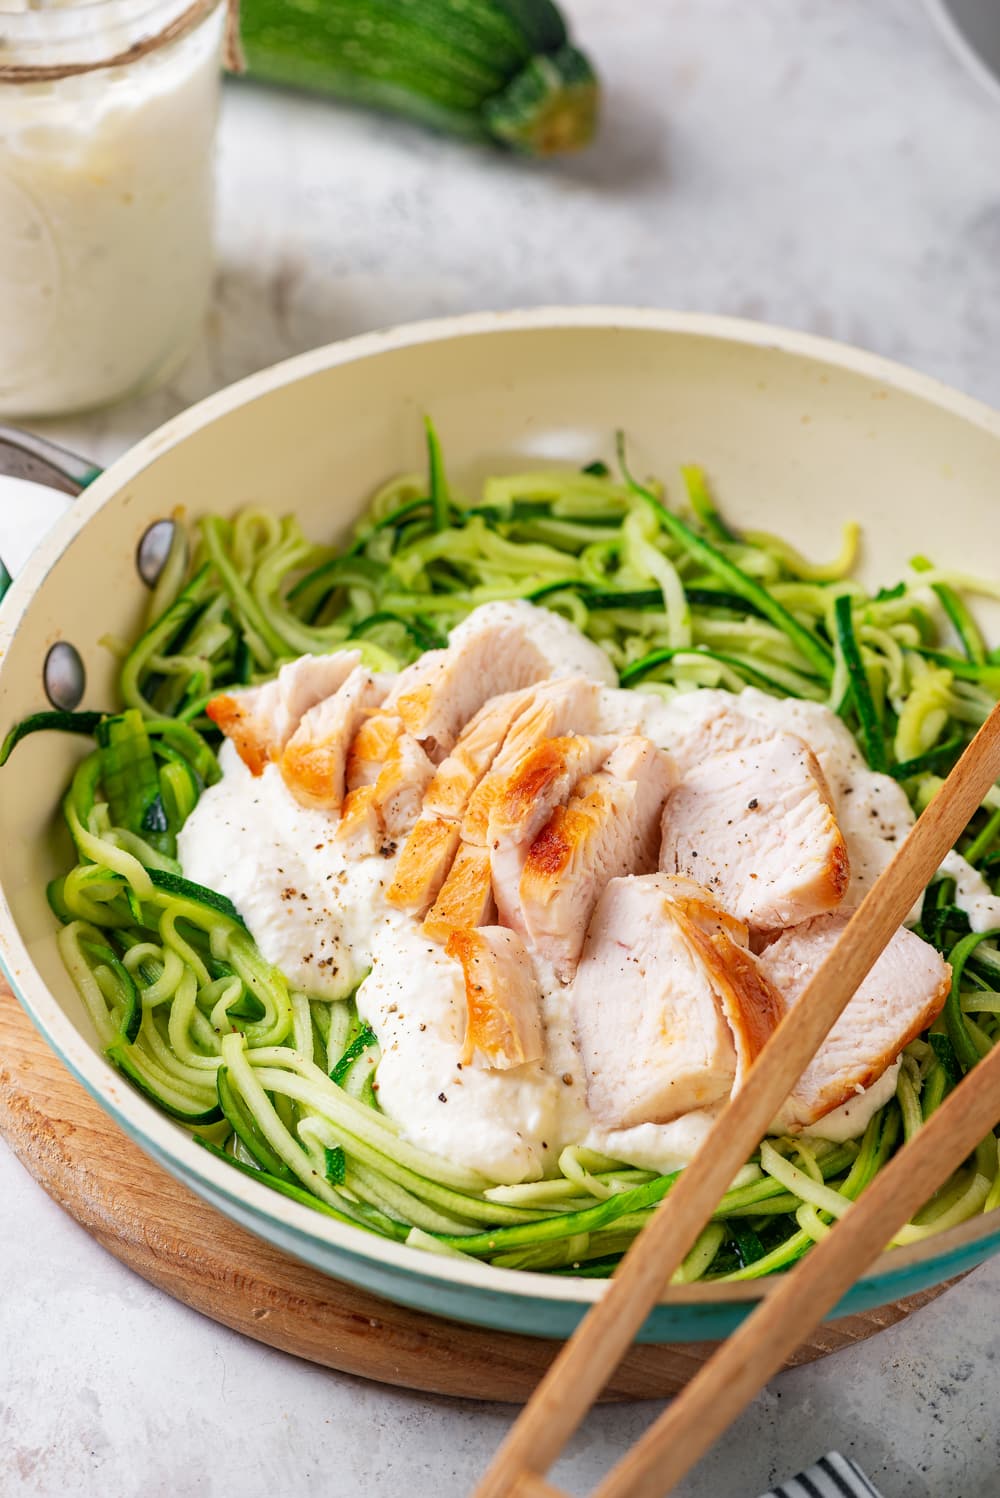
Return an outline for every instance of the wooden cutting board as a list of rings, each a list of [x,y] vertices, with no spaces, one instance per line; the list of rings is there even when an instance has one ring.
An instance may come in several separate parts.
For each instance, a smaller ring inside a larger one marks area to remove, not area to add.
[[[153,1163],[109,1119],[55,1057],[8,990],[0,982],[0,1134],[46,1192],[116,1258],[157,1287],[209,1317],[259,1341],[330,1368],[382,1382],[440,1394],[513,1402],[525,1401],[558,1350],[556,1342],[473,1328],[396,1306],[299,1263],[223,1217]],[[677,1393],[707,1358],[712,1344],[634,1346],[604,1392],[606,1401],[662,1397]],[[808,1362],[860,1341],[897,1322],[939,1295],[941,1287],[894,1304],[822,1326],[796,1353],[794,1363]]]

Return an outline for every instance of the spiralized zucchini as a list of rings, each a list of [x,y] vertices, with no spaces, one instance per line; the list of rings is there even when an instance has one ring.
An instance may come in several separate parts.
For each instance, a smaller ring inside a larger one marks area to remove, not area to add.
[[[47,727],[97,736],[97,748],[79,763],[63,807],[79,861],[49,888],[62,954],[108,1057],[159,1106],[191,1128],[204,1146],[274,1190],[337,1219],[435,1253],[481,1258],[501,1267],[595,1277],[608,1275],[675,1180],[573,1147],[563,1150],[554,1178],[509,1187],[412,1146],[376,1103],[377,1041],[349,1001],[328,1002],[294,990],[261,956],[230,902],[182,879],[175,835],[218,772],[206,702],[223,688],[267,680],[286,659],[353,645],[373,667],[395,670],[444,641],[448,630],[480,603],[525,598],[563,614],[607,651],[624,685],[665,696],[706,686],[764,691],[826,703],[850,725],[870,765],[901,779],[916,809],[923,807],[1000,693],[1000,652],[989,650],[968,606],[968,595],[1000,596],[996,586],[949,574],[917,556],[899,583],[870,595],[851,576],[859,528],[846,524],[840,554],[829,563],[809,563],[783,538],[734,531],[721,515],[700,469],[683,468],[680,503],[630,476],[622,451],[620,479],[602,464],[491,477],[477,496],[462,496],[449,484],[436,435],[428,426],[429,474],[398,477],[375,495],[345,546],[307,541],[295,518],[254,509],[186,525],[178,514],[171,552],[152,596],[145,631],[121,652],[120,711],[112,714],[38,714],[13,728],[0,752],[1,765],[24,735]],[[785,1268],[809,1249],[996,1040],[1000,1026],[1000,954],[993,936],[972,936],[949,879],[928,889],[918,930],[953,962],[954,985],[942,1018],[904,1053],[896,1098],[874,1115],[862,1139],[842,1144],[791,1138],[767,1140],[726,1195],[677,1276],[681,1280],[751,1279]],[[897,1239],[911,1241],[1000,1204],[1000,1163],[992,1134]],[[959,845],[991,882],[1000,874],[1000,799],[992,793]]]

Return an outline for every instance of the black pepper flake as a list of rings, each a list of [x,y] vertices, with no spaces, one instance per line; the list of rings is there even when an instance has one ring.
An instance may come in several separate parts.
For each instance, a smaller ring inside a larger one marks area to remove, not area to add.
[[[748,802],[747,809],[752,811],[758,809],[759,803],[758,798],[754,797]]]
[[[445,1103],[447,1102],[447,1097],[443,1091],[438,1094],[438,1101]]]

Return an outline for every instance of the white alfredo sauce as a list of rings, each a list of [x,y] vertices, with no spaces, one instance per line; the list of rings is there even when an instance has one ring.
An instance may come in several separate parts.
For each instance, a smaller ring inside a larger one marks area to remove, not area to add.
[[[292,985],[319,997],[342,998],[357,988],[357,1009],[378,1036],[382,1055],[376,1079],[380,1104],[412,1142],[507,1185],[551,1173],[565,1144],[581,1144],[642,1168],[668,1172],[689,1163],[712,1126],[718,1110],[699,1110],[671,1122],[609,1131],[587,1109],[585,1081],[567,991],[543,962],[536,959],[546,1037],[545,1061],[505,1071],[460,1064],[465,1028],[465,988],[461,965],[421,933],[418,922],[385,901],[397,855],[345,856],[335,837],[337,819],[297,805],[273,764],[255,779],[228,742],[221,749],[222,781],[205,791],[179,837],[179,852],[185,875],[232,898],[266,958],[282,970]],[[868,769],[843,723],[821,705],[772,698],[751,688],[740,694],[700,689],[665,702],[658,697],[609,687],[602,695],[602,730],[612,731],[642,719],[642,731],[675,756],[682,770],[691,763],[701,726],[725,707],[801,736],[816,753],[830,786],[851,862],[852,880],[846,903],[855,904],[895,851],[914,818],[898,784]],[[606,683],[610,669],[602,653],[559,617],[526,604],[491,604],[476,612],[477,623],[499,622],[502,611],[533,609],[532,635],[558,675],[585,671]],[[856,1137],[895,1090],[896,1064],[875,1084],[812,1127],[812,1134],[836,1140]],[[958,878],[958,898],[978,930],[1000,923],[996,902],[970,866],[952,854],[945,867]]]

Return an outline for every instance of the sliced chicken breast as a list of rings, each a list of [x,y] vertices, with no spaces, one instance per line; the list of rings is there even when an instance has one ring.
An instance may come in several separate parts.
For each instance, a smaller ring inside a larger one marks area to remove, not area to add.
[[[598,899],[577,971],[569,991],[580,1049],[586,1071],[588,1106],[601,1123],[616,1129],[647,1123],[665,1123],[693,1110],[707,1108],[728,1098],[736,1075],[737,1057],[732,1035],[718,995],[718,969],[710,943],[696,940],[697,926],[666,897],[664,876],[612,878]]]
[[[710,891],[688,877],[661,875],[657,877],[659,886],[675,911],[680,913],[689,924],[688,939],[701,952],[712,974],[715,990],[733,1037],[737,1059],[735,1086],[741,1085],[746,1073],[780,1022],[785,1010],[779,997],[760,970],[749,946],[749,927],[725,911]]]
[[[692,709],[688,721],[678,728],[674,736],[676,743],[675,755],[682,777],[712,757],[739,749],[748,749],[765,742],[784,729],[763,721],[733,705],[732,694],[714,691],[707,694],[691,694]]]
[[[615,740],[609,737],[597,739],[574,735],[546,740],[525,755],[505,780],[498,779],[497,797],[489,810],[487,840],[494,890],[501,921],[510,926],[519,920],[521,878],[530,847],[557,806],[564,804],[581,778],[597,771],[615,747]]]
[[[449,633],[450,644],[463,644],[468,636],[499,627],[514,628],[527,635],[546,659],[547,677],[582,676],[606,686],[616,687],[618,680],[616,671],[604,650],[586,637],[569,621],[553,611],[525,600],[498,600],[479,606]]]
[[[784,1010],[778,994],[762,972],[753,953],[733,940],[727,930],[719,929],[709,936],[701,925],[689,917],[688,939],[701,953],[732,1035],[737,1057],[735,1088],[741,1087],[747,1073],[780,1023]]]
[[[541,747],[547,740],[573,735],[588,735],[597,727],[600,691],[595,682],[575,675],[540,684],[527,695],[522,710],[513,721],[489,773],[484,776],[471,798],[462,825],[463,840],[484,846],[488,843],[490,817],[506,786],[509,777],[531,752]]]
[[[400,854],[393,881],[387,892],[387,900],[398,908],[410,910],[419,917],[424,916],[436,899],[447,877],[460,844],[460,831],[457,822],[438,817],[421,817],[416,823]]]
[[[408,733],[403,733],[393,742],[373,788],[372,803],[386,837],[397,842],[411,832],[420,814],[424,794],[434,774],[434,766],[417,739]]]
[[[594,741],[577,736],[548,741],[527,755],[509,777],[497,777],[500,799],[492,814],[487,848],[465,839],[422,927],[427,935],[443,941],[455,926],[473,926],[493,920],[498,912],[493,898],[504,888],[507,908],[517,907],[520,875],[532,840],[545,823],[554,806],[567,798],[581,775],[596,769],[614,747],[613,740]],[[504,924],[511,924],[504,910],[500,910]],[[491,835],[496,817],[496,836]]]
[[[542,1058],[544,1047],[539,990],[528,954],[518,936],[505,928],[493,926],[473,930],[455,930],[449,939],[446,954],[461,961],[464,975],[467,1009],[467,1025],[462,1060],[463,1066],[474,1062],[492,1069],[510,1069]]]
[[[571,719],[585,723],[592,719],[599,689],[585,679],[577,677],[548,682],[490,699],[468,724],[449,755],[438,768],[425,796],[421,817],[402,851],[389,897],[392,902],[423,915],[436,900],[458,846],[457,829],[460,823],[463,842],[486,847],[490,807],[498,796],[511,769],[523,755],[507,750],[509,740],[532,746],[537,730]],[[456,835],[449,834],[440,824],[455,819]]]
[[[465,728],[450,755],[437,768],[425,792],[422,809],[402,849],[388,897],[389,902],[422,917],[433,904],[449,872],[460,841],[459,823],[473,792],[492,763],[514,718],[530,699],[530,692],[505,694],[486,703]]]
[[[526,754],[547,739],[593,732],[598,724],[600,690],[594,682],[583,676],[567,676],[538,684],[527,697],[522,710],[513,722],[493,767],[497,773],[508,773],[521,762]]]
[[[660,817],[664,801],[676,782],[676,772],[670,757],[646,738],[636,737],[624,740],[607,759],[605,769],[581,780],[566,805],[557,808],[532,844],[521,875],[517,901],[511,903],[510,920],[537,953],[551,963],[561,981],[569,981],[576,967],[593,909],[608,880],[628,874],[650,872],[656,864]]]
[[[548,676],[548,662],[528,638],[527,621],[518,616],[492,624],[485,619],[443,650],[427,652],[397,677],[381,708],[361,726],[347,755],[347,785],[351,791],[374,783],[376,790],[371,805],[379,818],[383,837],[400,838],[415,828],[422,800],[434,777],[435,766],[448,765],[431,799],[430,818],[435,819],[444,807],[454,803],[456,816],[462,816],[467,798],[486,769],[520,704],[516,693]],[[435,894],[417,887],[410,856],[402,875],[408,903],[427,908]],[[484,719],[481,710],[496,698],[515,697],[512,703],[497,702],[495,715]],[[471,719],[475,725],[459,752],[457,742]]]
[[[354,856],[363,856],[382,848],[382,828],[374,802],[374,785],[367,785],[348,792],[343,803],[340,821],[336,829],[335,840],[349,849]],[[395,848],[390,844],[387,848],[387,853],[395,853]]]
[[[688,877],[661,873],[656,876],[659,887],[670,901],[708,937],[725,934],[736,946],[749,949],[750,935],[748,926],[723,908],[714,894],[703,885]]]
[[[897,1058],[905,1046],[926,1028],[942,1009],[950,987],[951,969],[936,950],[909,930],[900,928],[840,1016],[776,1119],[772,1132],[800,1132],[872,1085]],[[783,933],[758,958],[759,971],[778,993],[784,1009],[794,1005],[841,935],[849,918],[843,914],[817,918]]]
[[[500,795],[491,808],[488,826],[488,841],[492,847],[496,840],[531,842],[541,830],[555,806],[566,801],[581,776],[596,773],[617,747],[617,740],[611,737],[592,738],[575,734],[546,740],[525,755],[504,780]]]
[[[374,781],[394,739],[405,730],[415,737],[435,764],[443,767],[466,729],[470,731],[454,763],[449,764],[434,795],[448,801],[448,786],[453,776],[457,778],[459,801],[466,786],[470,794],[497,752],[513,718],[531,702],[518,696],[526,687],[546,682],[551,673],[549,662],[530,637],[543,611],[528,606],[527,612],[502,610],[494,616],[485,605],[453,631],[449,647],[425,653],[398,676],[385,700],[383,712],[373,717],[358,735],[348,762],[348,788]],[[567,689],[561,681],[554,689],[554,697],[578,695],[583,678],[570,678],[575,684]],[[465,805],[437,807],[442,814],[463,815]],[[588,681],[584,689],[595,697],[598,687]],[[495,709],[494,714],[482,714],[484,707]]]
[[[383,709],[370,714],[359,726],[348,751],[346,766],[346,784],[349,792],[375,783],[390,751],[403,730],[402,721],[394,714]]]
[[[489,851],[462,843],[455,857],[450,870],[432,907],[423,923],[423,933],[434,940],[446,941],[453,930],[488,925],[495,921],[497,913],[493,895]]]
[[[206,706],[207,714],[234,744],[241,758],[255,776],[261,774],[268,763],[279,758],[306,713],[340,688],[360,662],[360,652],[342,651],[323,656],[305,655],[281,667],[275,679],[260,686],[235,690],[212,699]]]
[[[472,794],[493,763],[513,722],[531,702],[532,692],[528,690],[508,693],[488,700],[464,728],[452,751],[438,767],[424,800],[424,810],[427,815],[444,816],[458,820],[465,814]]]
[[[850,876],[846,845],[833,813],[830,794],[815,755],[801,739],[791,734],[776,734],[761,741],[715,754],[689,770],[668,800],[664,813],[660,866],[667,872],[694,877],[714,891],[726,909],[759,931],[789,926],[835,909],[846,893]]]
[[[545,657],[532,642],[529,629],[519,621],[506,621],[464,634],[443,650],[429,651],[402,672],[387,699],[386,708],[400,718],[405,729],[418,740],[435,763],[440,763],[454,746],[463,728],[489,699],[543,681],[551,674]]]
[[[301,805],[339,811],[345,795],[345,771],[348,748],[368,714],[378,707],[387,689],[386,678],[378,678],[365,668],[358,665],[334,694],[306,712],[283,750],[280,761],[281,774],[290,792]]]

